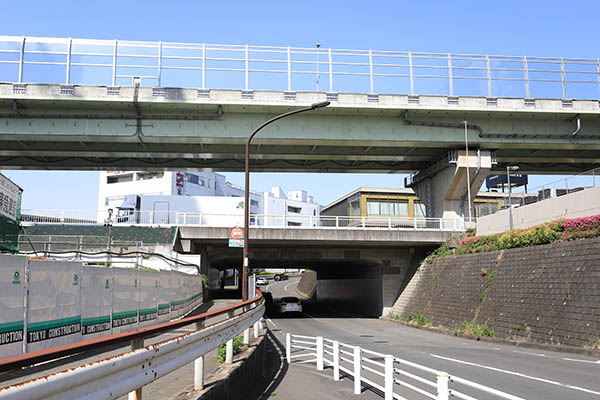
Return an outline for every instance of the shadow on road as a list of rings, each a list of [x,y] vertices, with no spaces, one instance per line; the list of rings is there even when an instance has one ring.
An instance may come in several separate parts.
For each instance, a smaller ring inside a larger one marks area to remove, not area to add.
[[[249,399],[260,400],[270,399],[276,391],[287,373],[289,366],[285,358],[285,347],[270,330],[267,330],[266,338],[267,342],[267,365],[263,381],[258,385],[253,394]]]

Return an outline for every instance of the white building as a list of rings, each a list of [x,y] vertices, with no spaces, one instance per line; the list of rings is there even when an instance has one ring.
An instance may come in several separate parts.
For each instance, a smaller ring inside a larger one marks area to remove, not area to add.
[[[154,213],[150,223],[186,223],[181,220],[173,220],[174,213],[203,213],[202,223],[211,223],[218,220],[218,215],[243,215],[243,203],[229,198],[234,197],[244,199],[244,189],[227,182],[225,176],[214,172],[194,172],[168,171],[160,172],[138,171],[109,171],[100,173],[99,195],[98,199],[99,223],[108,216],[108,210],[129,209],[145,213]],[[250,192],[250,210],[252,214],[261,214],[270,215],[258,218],[258,225],[315,226],[318,220],[310,218],[320,215],[321,206],[313,202],[313,198],[304,191],[291,191],[286,195],[280,187],[274,187],[271,192]],[[126,222],[133,222],[129,218]]]

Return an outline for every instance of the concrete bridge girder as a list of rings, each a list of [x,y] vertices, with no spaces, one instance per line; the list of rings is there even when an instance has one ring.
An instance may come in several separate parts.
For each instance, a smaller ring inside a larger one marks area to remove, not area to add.
[[[271,171],[408,172],[419,169],[450,149],[460,149],[464,142],[464,131],[457,126],[465,119],[482,130],[470,129],[469,143],[483,150],[496,150],[499,163],[524,163],[523,171],[553,172],[589,169],[600,163],[599,109],[597,102],[573,100],[571,108],[565,109],[559,101],[537,101],[535,109],[519,106],[523,99],[499,99],[496,107],[486,107],[485,98],[460,98],[461,107],[446,105],[444,96],[420,96],[419,104],[410,104],[406,95],[381,95],[378,104],[369,103],[365,94],[339,94],[337,101],[327,108],[290,118],[266,128],[256,140],[256,147],[252,153],[254,171]],[[196,89],[167,88],[165,97],[155,97],[151,88],[140,88],[136,110],[133,101],[133,88],[123,87],[117,96],[107,94],[106,87],[76,86],[72,96],[61,94],[59,85],[27,84],[27,94],[13,94],[12,84],[0,84],[0,166],[5,168],[122,169],[186,169],[241,170],[243,166],[243,144],[248,133],[261,122],[275,114],[325,99],[325,93],[299,93],[296,101],[283,100],[283,92],[256,92],[253,100],[242,100],[239,91],[211,90],[210,99],[198,98]],[[575,126],[571,118],[581,114],[581,131],[572,138]]]

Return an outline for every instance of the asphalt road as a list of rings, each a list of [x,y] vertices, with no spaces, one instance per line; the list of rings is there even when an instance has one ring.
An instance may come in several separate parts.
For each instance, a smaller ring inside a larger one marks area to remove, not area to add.
[[[285,332],[310,336],[321,336],[382,353],[388,354],[482,384],[527,399],[600,399],[600,360],[580,355],[522,348],[476,341],[413,328],[387,321],[336,313],[307,301],[303,301],[304,313],[295,315],[280,315],[272,310],[267,314],[267,323],[281,343],[285,343]],[[285,296],[300,296],[295,290],[298,279],[271,283],[265,289],[272,292],[275,299]],[[288,373],[303,368],[305,377],[317,373],[314,364],[291,364]],[[347,379],[335,383],[335,388],[344,384],[351,394],[352,382]],[[327,385],[325,377],[332,374],[326,370],[318,373],[321,385]],[[407,391],[402,394],[411,399],[425,398],[414,392]],[[310,383],[304,387],[305,398],[317,398],[307,394],[311,387]],[[475,397],[488,399],[496,397],[480,393]],[[470,394],[476,394],[461,386],[460,391]],[[370,398],[371,393],[362,393]],[[296,381],[303,376],[295,376]]]

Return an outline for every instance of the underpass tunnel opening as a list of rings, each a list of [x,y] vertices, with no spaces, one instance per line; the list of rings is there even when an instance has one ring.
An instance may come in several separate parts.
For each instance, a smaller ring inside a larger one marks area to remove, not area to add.
[[[313,265],[312,269],[316,272],[315,302],[320,306],[327,307],[353,315],[358,315],[377,318],[382,314],[383,302],[382,265],[371,261],[329,263],[326,265]]]
[[[250,272],[254,269],[301,269],[313,271],[303,275],[299,283],[301,287],[291,289],[292,293],[303,300],[309,307],[314,307],[330,315],[337,310],[345,314],[378,318],[389,314],[402,291],[406,286],[425,257],[434,248],[430,246],[410,247],[335,247],[324,247],[254,246],[250,256]],[[211,275],[217,277],[222,276],[221,271],[236,268],[241,273],[242,256],[240,251],[219,246],[213,246],[209,254],[209,270],[214,271]],[[272,296],[277,300],[280,296],[275,292]]]

